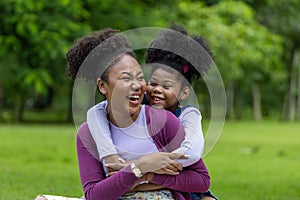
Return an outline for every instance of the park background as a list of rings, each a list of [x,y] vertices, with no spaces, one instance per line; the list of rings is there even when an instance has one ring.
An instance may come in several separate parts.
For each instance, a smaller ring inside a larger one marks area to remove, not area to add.
[[[199,34],[206,38],[211,47],[216,64],[222,76],[226,91],[227,104],[226,119],[221,136],[212,152],[204,158],[211,174],[212,190],[221,199],[300,199],[300,175],[299,171],[300,155],[300,57],[299,53],[300,41],[300,2],[296,0],[285,1],[281,0],[252,0],[236,1],[222,0],[190,1],[168,0],[163,1],[147,0],[131,0],[125,1],[117,0],[60,0],[46,1],[24,0],[1,0],[0,5],[0,182],[0,200],[33,199],[38,193],[80,197],[82,193],[78,172],[75,144],[76,128],[73,123],[71,102],[73,82],[64,76],[66,64],[65,54],[76,39],[88,33],[107,27],[117,28],[122,31],[145,27],[156,27],[167,28],[171,23],[182,24],[190,34]],[[209,123],[210,115],[210,98],[202,81],[193,86],[199,99],[200,109],[203,117],[204,133]],[[136,53],[143,64],[142,51]]]

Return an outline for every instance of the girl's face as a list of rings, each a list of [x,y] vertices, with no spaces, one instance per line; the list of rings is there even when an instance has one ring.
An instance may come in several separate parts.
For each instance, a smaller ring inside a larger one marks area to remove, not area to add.
[[[131,56],[127,55],[123,55],[119,61],[115,64],[109,68],[107,73],[108,81],[104,81],[98,78],[98,86],[101,93],[106,96],[108,103],[108,107],[109,113],[115,121],[119,119],[123,120],[122,116],[123,117],[134,119],[139,115],[140,107],[146,87],[143,72],[140,66],[136,60]]]
[[[177,76],[179,75],[175,73],[171,73],[163,69],[159,68],[152,73],[152,74],[149,80],[149,82],[147,88],[147,99],[151,106],[156,107],[161,109],[165,109],[170,111],[173,112],[177,109],[179,105],[179,101],[185,99],[189,93],[189,89],[188,87],[182,88],[182,79]]]

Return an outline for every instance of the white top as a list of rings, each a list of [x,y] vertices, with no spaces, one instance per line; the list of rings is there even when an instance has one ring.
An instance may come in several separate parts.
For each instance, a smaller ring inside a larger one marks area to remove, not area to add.
[[[151,138],[146,127],[148,126],[142,126],[145,128],[139,129],[137,126],[139,125],[133,125],[124,129],[123,130],[110,124],[107,118],[107,102],[103,101],[89,109],[87,113],[87,121],[91,134],[95,141],[99,155],[101,161],[104,157],[115,154],[120,154],[120,156],[126,160],[129,158],[134,157],[138,154],[142,154],[142,150],[134,148],[132,152],[128,152],[121,150],[125,147],[123,147],[116,149],[114,142],[117,144],[120,138],[124,137],[124,138],[128,139],[129,135],[128,134],[124,134],[124,130],[128,128],[132,128],[136,130],[132,133],[137,133],[143,138],[134,138],[138,142],[142,142],[146,145]],[[181,147],[173,151],[174,152],[189,155],[189,159],[180,159],[178,160],[184,167],[195,163],[201,158],[203,150],[204,144],[204,140],[201,123],[202,117],[200,112],[194,107],[188,107],[182,111],[178,118],[182,124],[184,128],[186,135],[184,140],[181,145]],[[111,131],[117,132],[118,136],[112,138]],[[138,124],[142,122],[146,123],[146,120],[140,119]],[[138,118],[143,116],[146,117],[144,113],[140,114]],[[130,136],[131,143],[133,143],[132,136]],[[133,156],[133,152],[138,153]],[[144,146],[139,144],[135,146]],[[117,131],[118,128],[121,132]],[[150,146],[150,148],[155,148]],[[155,147],[156,151],[158,149]]]
[[[123,159],[128,160],[133,160],[137,159],[143,155],[147,154],[151,152],[159,152],[151,137],[148,131],[146,123],[145,107],[143,106],[139,115],[135,122],[130,126],[125,128],[121,128],[117,127],[110,122],[111,137],[114,145],[118,153]]]

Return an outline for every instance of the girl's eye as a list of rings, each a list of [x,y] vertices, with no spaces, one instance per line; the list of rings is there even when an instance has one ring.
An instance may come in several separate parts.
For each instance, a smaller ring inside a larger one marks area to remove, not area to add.
[[[164,89],[168,89],[172,86],[163,86]]]
[[[158,85],[158,84],[151,82],[150,81],[149,85],[154,87]]]

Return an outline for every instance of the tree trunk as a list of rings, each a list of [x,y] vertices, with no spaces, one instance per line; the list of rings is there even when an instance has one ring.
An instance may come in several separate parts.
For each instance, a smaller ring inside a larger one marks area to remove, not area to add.
[[[287,121],[293,121],[295,118],[296,101],[296,97],[295,92],[297,83],[296,76],[296,72],[294,62],[295,55],[296,49],[294,46],[291,51],[291,57],[288,63],[287,64],[289,68],[288,77],[289,75],[288,82],[288,87],[285,96],[283,110],[282,116],[282,120]]]
[[[68,90],[68,99],[69,97],[67,112],[67,117],[66,121],[69,123],[72,123],[73,122],[73,118],[72,105],[72,100],[73,90],[73,86],[74,82],[72,82],[74,81],[70,82]]]
[[[3,97],[4,99],[3,94],[3,89],[1,85],[0,86],[0,120],[3,116],[2,115],[3,110],[2,112],[3,104],[3,99],[4,101]]]
[[[25,99],[24,95],[20,95],[19,101],[17,107],[17,116],[16,118],[17,122],[22,122],[24,121],[23,117],[25,108]]]
[[[235,87],[234,91],[235,91],[234,95],[235,103],[235,109],[234,107],[235,116],[237,120],[241,120],[243,117],[243,99],[241,93],[240,87]]]
[[[298,83],[296,91],[297,98],[297,102],[296,109],[297,107],[296,114],[296,119],[299,120],[300,118],[300,51],[297,55],[297,67],[295,68],[297,68],[296,72],[297,70],[298,79]]]
[[[262,119],[261,102],[261,96],[259,84],[255,81],[253,81],[252,83],[252,87],[253,103],[253,117],[255,121],[260,121]]]

